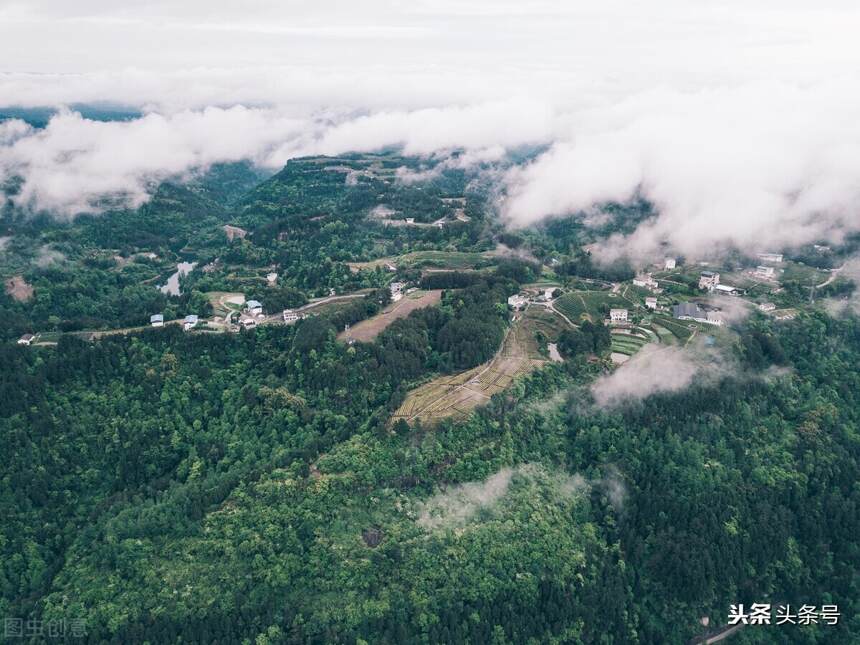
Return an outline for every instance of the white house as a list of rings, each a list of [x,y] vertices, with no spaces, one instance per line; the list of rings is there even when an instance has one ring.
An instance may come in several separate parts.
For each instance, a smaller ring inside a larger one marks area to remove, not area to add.
[[[406,217],[405,220],[406,224],[413,224],[415,223],[415,219],[412,217]]]
[[[714,290],[721,294],[726,295],[740,295],[741,290],[736,287],[730,285],[724,284],[718,284],[714,286]]]
[[[768,312],[776,310],[776,306],[774,303],[766,302],[758,305],[758,309],[763,312]]]
[[[249,300],[246,304],[246,311],[253,316],[257,316],[262,315],[263,311],[262,305],[259,301],[253,300]]]
[[[275,284],[279,275],[275,272],[271,272],[266,275],[266,278],[267,282],[270,286]]]
[[[700,273],[699,289],[705,289],[712,291],[720,282],[720,275],[721,274],[709,271],[704,271]]]
[[[676,259],[674,258],[666,258],[664,264],[665,271],[666,270],[671,270],[676,268]]]
[[[723,318],[721,313],[714,311],[706,311],[705,323],[715,325],[722,326],[724,322]]]
[[[385,263],[384,266],[385,269],[390,272],[395,272],[397,271],[397,267],[393,264],[389,263]]]
[[[195,327],[198,323],[199,319],[197,315],[187,315],[184,320],[183,328],[187,331]]]
[[[31,334],[25,334],[18,339],[17,344],[29,346],[35,340],[35,336]]]
[[[646,288],[650,290],[656,290],[659,286],[657,281],[650,274],[641,274],[636,276],[633,280],[634,285]]]
[[[397,302],[402,298],[403,294],[402,292],[404,287],[407,285],[403,282],[392,282],[389,286],[392,301]]]
[[[517,310],[521,309],[525,307],[528,301],[527,297],[521,294],[516,294],[509,297],[507,301],[508,304],[512,309]]]
[[[156,327],[162,327],[164,324],[164,316],[161,314],[155,314],[150,317],[150,322],[151,326]]]
[[[242,327],[247,329],[256,327],[257,323],[256,319],[251,315],[241,315],[239,321],[239,323]]]
[[[766,262],[770,262],[779,263],[783,262],[783,254],[771,253],[758,253],[757,256],[760,259]]]
[[[771,266],[760,265],[756,267],[755,273],[759,276],[769,278],[773,277],[775,273],[775,268]]]
[[[646,297],[645,300],[645,304],[647,308],[656,310],[657,306],[657,298],[655,297]]]
[[[291,309],[285,309],[282,314],[284,323],[293,323],[299,320],[300,317],[298,313]]]
[[[628,322],[628,313],[627,309],[610,309],[610,322]]]

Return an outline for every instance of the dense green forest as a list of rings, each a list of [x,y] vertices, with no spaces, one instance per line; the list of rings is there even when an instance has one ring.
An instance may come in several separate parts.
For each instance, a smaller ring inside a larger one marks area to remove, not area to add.
[[[118,642],[241,642],[526,642],[680,642],[696,633],[699,615],[722,621],[731,601],[838,602],[846,619],[835,628],[745,629],[735,642],[850,642],[856,634],[857,506],[860,324],[813,316],[742,338],[737,350],[747,368],[714,384],[649,398],[641,404],[614,411],[589,409],[578,387],[594,368],[581,361],[537,373],[463,423],[446,422],[434,429],[387,427],[386,414],[403,382],[422,376],[428,353],[443,350],[440,322],[420,313],[370,345],[335,343],[331,332],[311,348],[301,340],[317,325],[264,329],[238,338],[154,332],[93,345],[72,339],[44,352],[3,347],[2,405],[3,613],[58,618],[85,615],[91,639]],[[501,473],[510,479],[505,492],[469,508],[456,494],[458,483],[491,481]],[[782,375],[763,379],[754,372],[778,359]],[[808,352],[810,341],[829,348],[829,352]]]
[[[546,361],[470,414],[429,425],[390,420],[412,387],[482,365],[502,351],[517,322],[505,299],[531,285],[586,283],[589,290],[633,276],[631,265],[598,265],[582,247],[599,236],[626,231],[654,213],[648,204],[607,205],[604,223],[586,227],[582,213],[521,231],[505,231],[491,213],[491,192],[466,171],[445,169],[420,182],[398,181],[396,172],[427,173],[427,162],[387,153],[295,160],[270,177],[247,164],[224,164],[189,180],[159,185],[146,205],[63,221],[2,207],[3,277],[19,276],[33,289],[31,298],[1,297],[6,316],[0,351],[0,615],[45,621],[82,621],[87,635],[70,643],[682,643],[725,624],[732,603],[838,604],[838,625],[746,626],[726,643],[859,643],[860,476],[860,323],[856,316],[831,317],[815,306],[803,306],[791,321],[754,314],[721,334],[719,375],[613,407],[599,407],[590,387],[610,372],[611,328],[586,316],[557,336],[561,362]],[[212,311],[210,293],[224,291],[261,299],[272,313],[344,292],[350,298],[289,325],[273,324],[238,333],[184,333],[179,326],[137,330],[154,310],[169,318]],[[369,343],[337,340],[337,333],[390,307],[394,279],[438,292],[438,303],[393,320]],[[810,296],[799,270],[786,278],[779,302],[800,308]],[[423,250],[450,254],[470,270],[424,270]],[[180,261],[197,262],[176,296],[158,290]],[[52,344],[19,346],[9,340],[29,330],[54,334]],[[123,328],[132,332],[90,340],[67,331]],[[411,255],[420,259],[391,268],[354,264]],[[694,278],[681,274],[669,289],[686,297],[695,287]],[[854,284],[834,280],[826,295],[846,295]],[[243,231],[230,240],[225,224]]]

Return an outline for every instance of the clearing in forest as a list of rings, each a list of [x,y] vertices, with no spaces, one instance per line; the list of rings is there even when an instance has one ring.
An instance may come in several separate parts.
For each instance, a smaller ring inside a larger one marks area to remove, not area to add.
[[[20,274],[7,280],[5,284],[7,294],[11,296],[15,301],[24,302],[29,300],[33,297],[34,289]]]
[[[574,323],[578,323],[584,314],[593,320],[605,317],[605,311],[611,308],[624,308],[631,309],[635,306],[633,301],[620,294],[609,291],[569,291],[554,301],[554,307],[571,319]]]
[[[433,267],[449,269],[463,269],[472,268],[493,259],[494,255],[492,252],[482,252],[434,251],[417,251],[398,256],[390,256],[364,262],[350,262],[346,263],[354,273],[363,270],[369,270],[389,264],[399,267]]]
[[[426,423],[449,417],[463,417],[470,413],[475,407],[487,403],[493,395],[504,390],[516,379],[549,362],[547,358],[541,354],[535,332],[540,331],[546,335],[553,330],[546,318],[551,314],[541,309],[533,315],[529,309],[515,320],[505,337],[498,353],[488,362],[461,373],[441,376],[411,391],[392,417],[392,421],[403,419],[410,423],[417,419]],[[561,327],[565,324],[558,317],[553,315]]]
[[[430,290],[428,291],[417,291],[403,296],[400,300],[389,305],[379,314],[356,324],[347,331],[343,331],[338,335],[338,339],[343,340],[350,338],[356,341],[369,342],[373,340],[386,328],[396,320],[407,316],[414,310],[439,304],[442,290]]]

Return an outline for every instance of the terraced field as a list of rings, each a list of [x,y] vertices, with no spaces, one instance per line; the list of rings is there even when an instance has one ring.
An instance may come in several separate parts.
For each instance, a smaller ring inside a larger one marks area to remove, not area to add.
[[[643,346],[649,342],[649,339],[642,335],[612,333],[611,338],[611,351],[627,355],[629,356],[635,354]]]
[[[558,316],[544,309],[530,308],[512,324],[497,355],[488,362],[459,374],[442,376],[427,383],[410,392],[403,403],[392,417],[392,422],[402,418],[411,423],[418,419],[426,423],[449,417],[464,417],[479,405],[485,404],[495,394],[504,390],[516,379],[547,363],[548,359],[541,354],[535,334],[539,331],[552,341],[565,324]]]
[[[689,321],[681,321],[665,316],[655,316],[652,325],[660,333],[659,328],[662,328],[675,337],[676,340],[684,342],[690,338],[696,326],[690,327]],[[662,333],[661,338],[665,335]]]

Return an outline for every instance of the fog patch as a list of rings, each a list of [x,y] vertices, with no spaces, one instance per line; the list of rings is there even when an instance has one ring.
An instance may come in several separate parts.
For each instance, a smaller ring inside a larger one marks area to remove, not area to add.
[[[52,249],[48,245],[44,245],[39,248],[36,256],[33,262],[40,268],[46,268],[63,261],[67,258],[62,252]]]
[[[445,493],[438,493],[424,503],[417,522],[425,528],[434,529],[450,525],[461,525],[476,514],[479,510],[492,507],[507,493],[514,471],[510,468],[504,468],[482,481],[459,484]]]
[[[732,324],[744,321],[753,312],[753,305],[743,299],[729,295],[711,295],[707,301],[708,308],[719,310],[719,315],[725,324]]]
[[[822,300],[822,304],[826,312],[833,317],[841,317],[849,315],[860,315],[860,289],[855,287],[852,292],[846,296],[826,298]],[[839,270],[839,277],[847,279],[851,281],[856,285],[860,285],[860,257],[855,256],[848,259]]]
[[[672,346],[662,347],[651,344],[646,345],[630,359],[610,374],[598,378],[589,388],[597,407],[611,408],[644,399],[654,394],[677,392],[685,389],[695,382],[711,382],[734,371],[719,351],[705,348],[700,342],[686,348]]]
[[[509,495],[512,483],[516,478],[529,485],[540,485],[550,494],[561,500],[566,500],[589,489],[596,482],[590,482],[578,473],[572,474],[548,469],[541,464],[527,463],[512,468],[506,467],[481,481],[459,484],[437,493],[423,503],[419,503],[418,524],[429,530],[457,527],[465,525],[481,512],[502,512],[506,506],[500,503]]]

